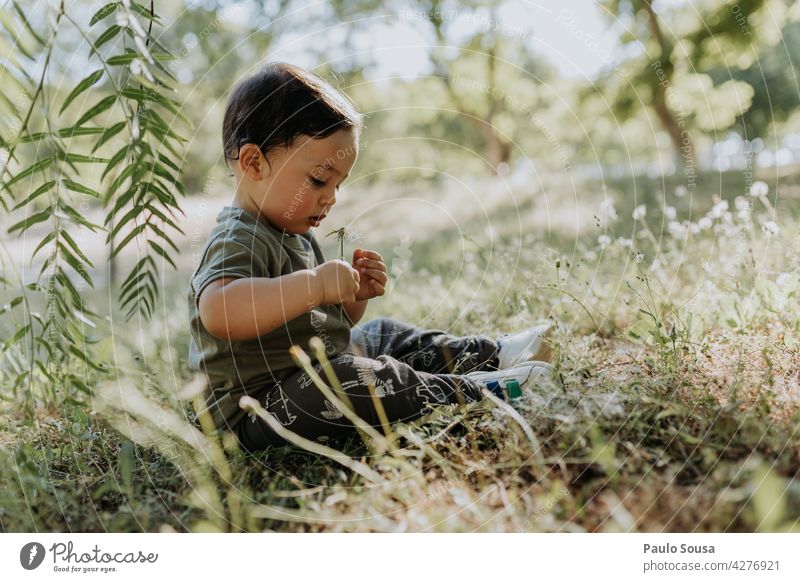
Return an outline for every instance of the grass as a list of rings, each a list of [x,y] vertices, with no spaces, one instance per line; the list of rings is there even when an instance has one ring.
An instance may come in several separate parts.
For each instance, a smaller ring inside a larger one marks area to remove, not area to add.
[[[323,443],[327,449],[347,454],[345,461],[295,447],[277,447],[248,458],[230,439],[200,433],[183,420],[201,388],[186,366],[185,272],[164,290],[165,305],[153,322],[115,326],[105,356],[115,356],[124,373],[120,382],[96,382],[94,395],[74,395],[61,402],[45,402],[32,391],[36,406],[22,407],[6,401],[0,440],[0,523],[5,531],[324,531],[799,531],[800,514],[800,391],[797,228],[789,217],[781,220],[755,198],[751,213],[743,213],[730,195],[728,210],[709,201],[692,213],[685,237],[652,199],[642,219],[630,219],[634,204],[618,210],[619,218],[582,227],[577,238],[558,233],[513,233],[518,214],[501,208],[492,217],[492,239],[478,219],[419,239],[363,241],[384,254],[393,280],[386,297],[372,303],[366,317],[385,315],[458,334],[506,332],[548,316],[563,322],[555,342],[556,381],[526,394],[515,415],[488,399],[464,408],[443,407],[418,422],[392,425],[395,449],[378,448],[374,439],[358,433]],[[775,219],[781,232],[769,235],[759,222]],[[713,226],[691,232],[707,211]],[[677,222],[688,219],[688,209],[680,208]]]

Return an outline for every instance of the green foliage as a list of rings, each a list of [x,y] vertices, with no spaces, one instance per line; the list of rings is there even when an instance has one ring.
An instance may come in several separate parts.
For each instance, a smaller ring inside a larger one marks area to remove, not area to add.
[[[763,111],[765,97],[754,91],[753,86],[764,82],[754,74],[746,75],[741,72],[743,58],[749,66],[757,54],[776,42],[771,30],[785,21],[783,0],[748,0],[724,4],[700,2],[692,12],[680,7],[656,10],[651,0],[610,0],[602,3],[609,18],[625,24],[621,38],[623,45],[645,47],[645,52],[638,51],[619,67],[608,72],[599,82],[598,90],[612,100],[615,113],[622,119],[629,119],[639,114],[642,105],[652,109],[658,121],[671,137],[674,151],[680,158],[682,145],[697,141],[697,134],[729,129],[740,116],[751,119],[747,114],[753,95],[757,96],[759,110]],[[770,20],[759,26],[752,25],[757,20]],[[755,131],[762,132],[765,126],[762,122]],[[758,75],[763,74],[760,62],[757,66]]]
[[[175,131],[176,122],[186,124],[170,84],[175,78],[163,64],[173,57],[151,36],[152,25],[160,19],[150,8],[137,3],[112,2],[102,7],[85,23],[73,17],[65,6],[55,7],[50,30],[38,30],[23,8],[15,2],[2,12],[6,42],[15,48],[0,81],[13,90],[3,94],[4,113],[14,120],[0,142],[5,163],[0,166],[0,201],[6,211],[22,214],[7,229],[8,234],[31,237],[45,229],[30,259],[45,251],[36,284],[24,287],[25,292],[13,300],[5,314],[16,316],[22,307],[22,320],[12,331],[5,345],[22,357],[24,345],[32,346],[12,383],[14,397],[25,382],[44,381],[47,399],[54,404],[92,390],[90,373],[107,374],[112,368],[92,353],[91,346],[100,340],[91,334],[97,327],[98,315],[84,299],[84,288],[93,288],[93,264],[76,239],[82,230],[105,231],[111,259],[134,241],[144,242],[144,257],[125,279],[120,298],[128,319],[138,313],[149,319],[159,293],[156,257],[174,265],[170,252],[178,252],[171,233],[183,231],[177,226],[178,198],[186,193],[179,176],[181,146],[187,141]],[[89,56],[100,65],[89,74],[78,79],[64,97],[53,88],[54,64],[61,49],[58,38],[69,27],[89,45]],[[100,205],[107,209],[104,224],[94,224],[80,210]],[[37,80],[29,77],[36,61],[45,63]],[[46,316],[31,310],[30,303],[43,300]],[[103,168],[100,177],[84,168]],[[116,24],[104,27],[113,14]],[[85,366],[83,374],[77,372],[76,364]],[[117,153],[103,155],[109,148]]]

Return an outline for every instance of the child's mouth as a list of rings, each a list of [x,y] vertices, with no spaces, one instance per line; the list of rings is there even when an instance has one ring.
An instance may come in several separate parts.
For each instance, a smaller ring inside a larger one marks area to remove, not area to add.
[[[309,217],[309,219],[308,219],[312,226],[319,226],[319,225],[324,217],[325,216],[315,216],[313,217]]]

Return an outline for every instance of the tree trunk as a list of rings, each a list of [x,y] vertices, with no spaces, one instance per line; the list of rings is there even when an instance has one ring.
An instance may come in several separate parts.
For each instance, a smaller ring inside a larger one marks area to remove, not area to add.
[[[648,22],[651,33],[657,42],[660,50],[660,62],[662,66],[663,79],[655,77],[653,85],[653,101],[652,105],[660,122],[670,138],[677,156],[684,168],[695,167],[695,155],[691,137],[687,129],[676,118],[667,101],[667,92],[672,80],[671,48],[663,34],[658,17],[653,9],[651,0],[642,0],[642,6],[648,17]]]
[[[510,144],[501,139],[495,132],[491,126],[485,126],[483,131],[486,141],[485,154],[490,166],[491,173],[498,176],[498,167],[502,164],[507,164],[510,157],[511,149]]]
[[[683,129],[668,106],[666,99],[666,92],[664,87],[657,83],[654,88],[654,96],[652,106],[662,126],[668,134],[670,138],[676,154],[684,167],[694,166],[694,150],[690,134],[687,129]]]

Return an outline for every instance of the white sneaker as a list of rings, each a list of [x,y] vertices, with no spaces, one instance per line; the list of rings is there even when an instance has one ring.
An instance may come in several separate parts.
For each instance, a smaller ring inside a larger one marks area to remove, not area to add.
[[[552,372],[553,366],[547,362],[531,360],[510,368],[493,371],[475,371],[464,374],[482,383],[488,389],[504,399],[520,397],[522,391],[530,388],[535,384],[552,380]]]
[[[519,332],[504,334],[498,337],[496,341],[498,347],[499,369],[508,369],[527,361],[534,360],[546,362],[552,358],[552,350],[547,341],[556,327],[555,322],[549,321]]]

